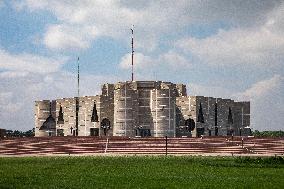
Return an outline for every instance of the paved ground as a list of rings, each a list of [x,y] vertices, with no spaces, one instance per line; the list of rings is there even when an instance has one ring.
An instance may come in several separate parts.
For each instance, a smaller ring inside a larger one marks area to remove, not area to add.
[[[247,137],[243,138],[243,143],[241,137],[233,137],[233,141],[231,137],[216,137],[194,138],[168,138],[166,146],[166,138],[125,138],[113,137],[108,139],[103,137],[34,137],[32,138],[8,138],[0,140],[0,156],[45,156],[54,155],[58,156],[65,155],[135,155],[161,155],[165,154],[174,155],[192,155],[215,156],[275,156],[273,155],[284,156],[284,138],[253,138]]]

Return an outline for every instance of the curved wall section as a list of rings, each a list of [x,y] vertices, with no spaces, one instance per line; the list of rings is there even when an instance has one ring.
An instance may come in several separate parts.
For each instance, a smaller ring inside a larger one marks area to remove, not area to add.
[[[136,124],[137,104],[137,90],[135,90],[131,84],[131,82],[122,82],[115,85],[114,94],[114,118],[113,135],[116,136],[134,136],[134,129]]]
[[[153,119],[153,136],[156,137],[165,137],[163,136],[175,137],[175,93],[173,89],[169,88],[170,89],[155,89],[151,91],[151,111]]]

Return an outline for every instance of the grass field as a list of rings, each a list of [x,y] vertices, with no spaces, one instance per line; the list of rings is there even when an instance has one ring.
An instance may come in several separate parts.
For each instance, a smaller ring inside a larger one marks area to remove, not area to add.
[[[149,157],[141,156],[137,157],[134,156],[130,157],[36,157],[14,158],[0,158],[0,188],[284,188],[284,159],[280,157],[276,158],[262,158],[212,157],[162,157],[164,156]]]

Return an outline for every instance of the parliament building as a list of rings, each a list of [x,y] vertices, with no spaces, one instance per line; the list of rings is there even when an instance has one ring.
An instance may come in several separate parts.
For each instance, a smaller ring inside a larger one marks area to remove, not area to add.
[[[127,81],[114,84],[102,84],[101,95],[58,99],[54,100],[44,100],[36,101],[34,109],[35,113],[35,136],[39,137],[44,136],[112,136],[135,137],[189,137],[212,136],[241,136],[250,134],[250,102],[237,102],[233,100],[212,97],[196,96],[188,96],[185,84],[175,84],[170,82],[156,81]]]

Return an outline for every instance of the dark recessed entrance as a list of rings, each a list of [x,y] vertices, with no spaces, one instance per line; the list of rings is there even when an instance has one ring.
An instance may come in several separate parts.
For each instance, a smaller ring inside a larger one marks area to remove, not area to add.
[[[218,136],[218,127],[216,125],[215,130],[215,136]]]
[[[57,129],[57,136],[64,136],[64,130],[62,129]]]
[[[105,136],[107,135],[108,129],[109,131],[111,127],[110,123],[110,120],[106,118],[104,118],[101,122],[101,127],[103,130]]]
[[[146,137],[150,137],[151,136],[151,132],[150,129],[141,129],[139,128],[135,130],[136,132],[136,136]]]
[[[99,128],[90,128],[90,136],[99,136]]]
[[[201,137],[199,136],[204,135],[204,128],[198,128],[196,129],[197,131],[197,137]]]

